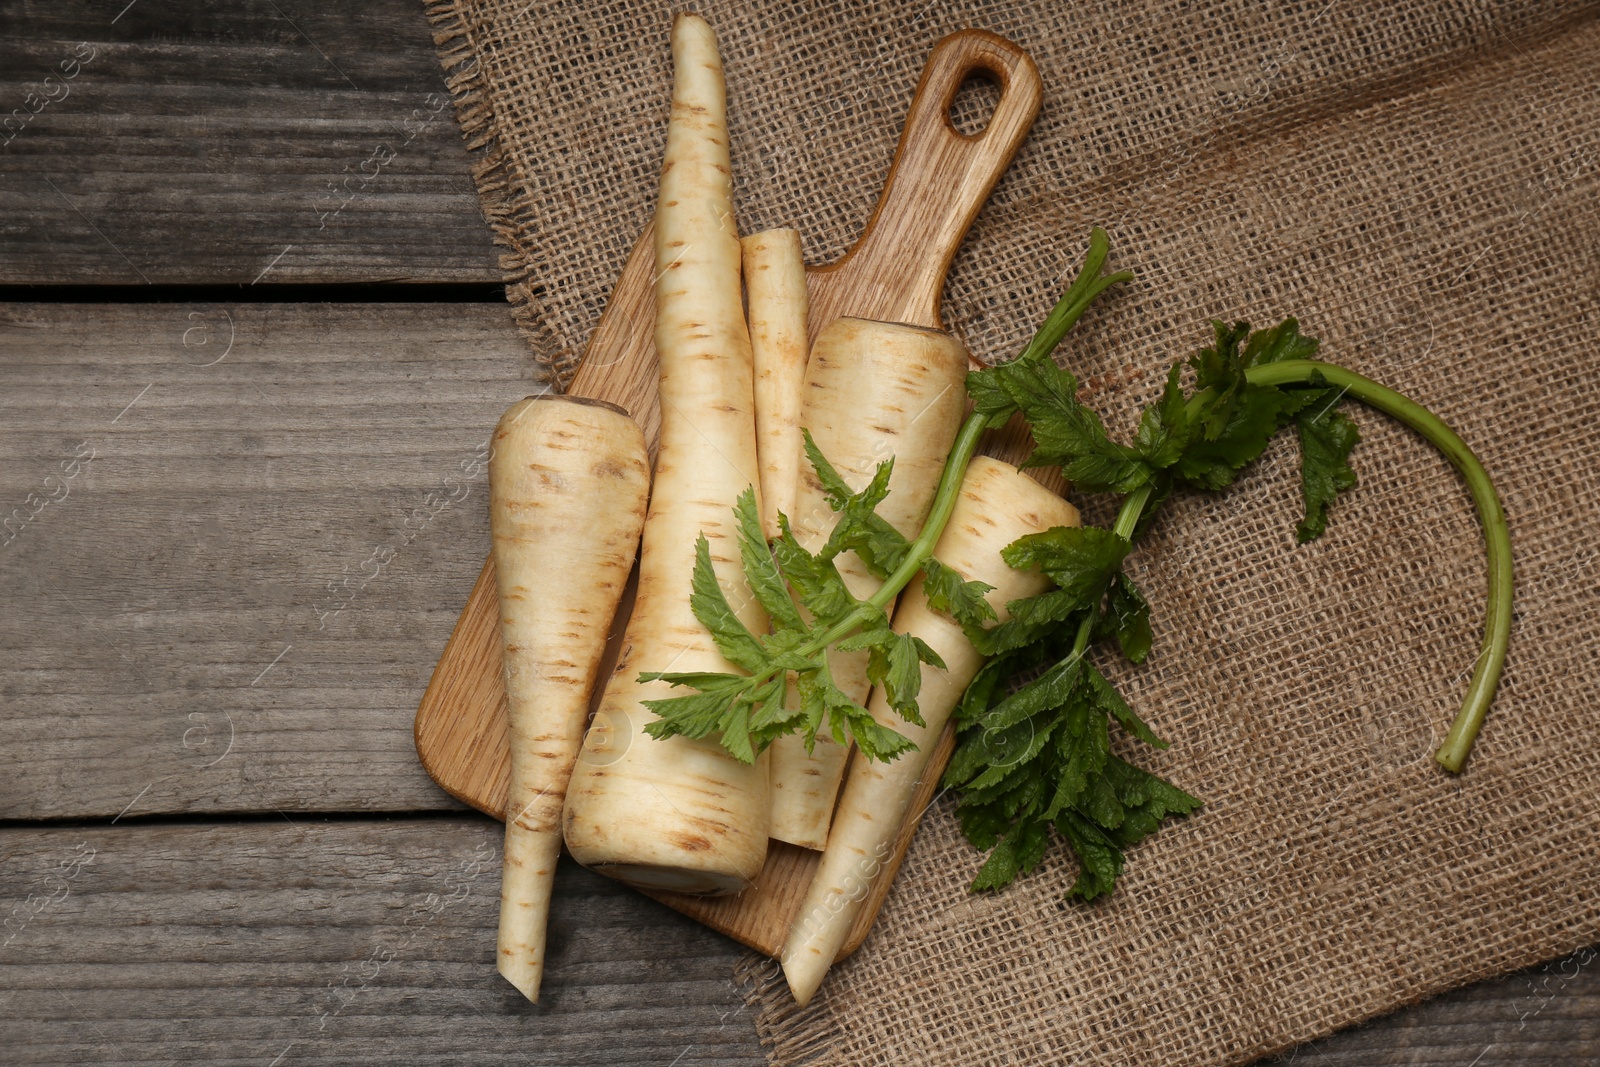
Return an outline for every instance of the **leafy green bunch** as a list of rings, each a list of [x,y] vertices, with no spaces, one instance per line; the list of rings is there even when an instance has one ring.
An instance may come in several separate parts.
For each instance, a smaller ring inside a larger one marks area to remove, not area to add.
[[[871,481],[858,492],[853,492],[805,431],[805,451],[838,518],[827,542],[814,554],[798,544],[786,516],[779,515],[780,535],[769,547],[764,538],[752,489],[739,496],[735,510],[743,571],[750,590],[765,609],[773,632],[755,635],[739,619],[715,577],[705,537],[697,541],[690,607],[727,660],[747,673],[651,672],[640,675],[642,681],[660,680],[697,692],[643,702],[660,718],[645,729],[658,739],[677,734],[698,738],[719,732],[724,748],[747,763],[776,738],[799,731],[810,751],[820,730],[841,744],[851,739],[866,757],[886,762],[915,745],[902,734],[881,724],[833,683],[827,651],[868,651],[868,678],[904,720],[923,726],[916,702],[921,682],[921,664],[946,667],[936,652],[917,637],[892,630],[884,608],[908,577],[865,600],[852,595],[834,562],[842,551],[854,551],[880,580],[902,572],[921,572],[930,603],[976,625],[995,615],[983,597],[989,586],[964,580],[954,571],[915,546],[874,510],[887,495],[894,459],[879,464]],[[796,700],[785,699],[791,674]]]
[[[1142,663],[1153,646],[1149,601],[1121,569],[1132,545],[1175,489],[1223,490],[1290,424],[1301,442],[1302,543],[1323,534],[1331,502],[1357,480],[1347,461],[1360,433],[1338,406],[1347,394],[1391,415],[1433,443],[1461,472],[1477,506],[1488,548],[1489,594],[1483,647],[1460,711],[1435,758],[1450,771],[1460,771],[1487,712],[1505,660],[1512,619],[1511,548],[1504,510],[1485,470],[1459,436],[1423,406],[1348,369],[1313,359],[1319,341],[1301,334],[1293,317],[1265,330],[1213,321],[1213,344],[1169,370],[1161,396],[1144,410],[1128,444],[1111,438],[1098,415],[1079,399],[1079,380],[1054,362],[1053,351],[1098,295],[1130,274],[1101,275],[1109,240],[1096,227],[1082,271],[1016,360],[968,374],[974,409],[956,437],[925,525],[911,541],[875,513],[888,491],[892,460],[880,465],[869,485],[854,493],[806,435],[806,452],[839,519],[828,541],[814,554],[799,546],[785,518],[770,550],[763,539],[752,492],[740,498],[737,510],[743,574],[773,623],[771,635],[754,635],[737,618],[717,582],[704,538],[698,542],[691,606],[726,658],[745,673],[646,673],[694,693],[645,702],[661,719],[647,728],[653,736],[721,734],[723,746],[746,762],[778,737],[798,730],[810,748],[821,730],[875,760],[891,760],[913,744],[839,691],[828,672],[828,649],[869,651],[869,678],[904,721],[923,725],[917,702],[922,664],[944,669],[938,654],[913,635],[893,631],[885,606],[919,574],[930,605],[956,619],[985,662],[954,713],[959,737],[943,783],[957,795],[957,816],[970,843],[989,853],[972,888],[999,889],[1041,862],[1054,829],[1080,860],[1080,874],[1069,895],[1088,900],[1110,892],[1123,866],[1123,850],[1157,829],[1166,818],[1195,811],[1201,801],[1113,752],[1112,720],[1128,738],[1158,748],[1166,747],[1088,658],[1093,644],[1110,642],[1131,663]],[[1036,444],[1025,466],[1058,466],[1077,491],[1123,496],[1113,527],[1055,528],[1021,538],[1000,553],[1012,568],[1037,570],[1049,580],[1044,592],[1008,603],[1004,622],[984,598],[992,587],[967,580],[931,555],[981,437],[1021,414]],[[885,584],[866,600],[852,596],[833,562],[844,551],[854,551]]]
[[[1186,362],[1193,372],[1193,390],[1182,386],[1183,362],[1170,367],[1161,399],[1143,410],[1132,445],[1112,441],[1097,414],[1077,399],[1078,379],[1048,358],[1032,355],[970,375],[968,385],[978,410],[996,427],[1021,410],[1033,434],[1036,448],[1024,466],[1057,466],[1079,492],[1127,494],[1150,485],[1150,512],[1179,485],[1212,492],[1229,486],[1242,468],[1258,457],[1277,432],[1293,422],[1301,441],[1304,517],[1296,532],[1302,543],[1325,531],[1327,507],[1338,493],[1356,484],[1347,457],[1360,438],[1356,424],[1336,408],[1345,390],[1332,388],[1314,372],[1308,381],[1261,385],[1251,379],[1251,369],[1313,358],[1320,342],[1300,334],[1296,319],[1288,318],[1274,328],[1251,332],[1249,324],[1213,321],[1214,343]]]
[[[1001,553],[1011,567],[1039,570],[1051,580],[1047,592],[1008,604],[1008,621],[967,635],[989,660],[967,691],[956,715],[961,740],[943,779],[957,794],[957,813],[969,842],[990,853],[972,888],[1001,888],[1044,858],[1053,826],[1080,859],[1080,876],[1069,894],[1087,900],[1111,891],[1123,864],[1123,849],[1154,831],[1167,816],[1193,812],[1202,802],[1177,787],[1111,753],[1110,721],[1148,746],[1166,747],[1086,656],[1091,644],[1111,640],[1133,664],[1145,660],[1152,642],[1148,600],[1120,568],[1133,540],[1176,486],[1221,490],[1290,422],[1300,431],[1305,514],[1298,531],[1302,542],[1321,534],[1332,497],[1356,482],[1346,459],[1359,437],[1355,424],[1335,408],[1341,395],[1318,377],[1281,385],[1256,384],[1250,368],[1312,357],[1318,344],[1289,319],[1271,329],[1251,332],[1247,323],[1214,323],[1214,344],[1187,361],[1194,385],[1184,388],[1184,363],[1171,367],[1162,396],[1143,412],[1131,445],[1112,440],[1098,415],[1078,399],[1079,382],[1040,346],[1015,360],[968,376],[977,411],[995,428],[1021,411],[1036,441],[1026,466],[1058,466],[1080,492],[1127,494],[1115,528],[1057,528],[1022,538]]]

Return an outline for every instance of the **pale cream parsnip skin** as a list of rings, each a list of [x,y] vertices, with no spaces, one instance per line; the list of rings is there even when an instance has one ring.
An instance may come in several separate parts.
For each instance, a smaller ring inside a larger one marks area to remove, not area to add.
[[[742,245],[754,373],[754,403],[764,532],[769,540],[778,536],[777,513],[794,514],[797,471],[803,461],[800,428],[801,395],[808,355],[807,291],[799,234],[794,229],[774,229],[743,237]]]
[[[586,727],[591,696],[610,627],[637,551],[649,490],[648,452],[641,430],[624,411],[604,402],[548,394],[521,400],[507,411],[496,428],[489,465],[490,521],[496,567],[510,732],[511,776],[507,807],[497,961],[498,971],[531,1001],[538,1000],[553,879],[561,844],[561,814],[569,780]]]
[[[954,708],[983,661],[954,619],[931,609],[916,582],[905,593],[892,623],[896,630],[918,636],[943,657],[945,671],[924,665],[918,706],[926,725],[919,728],[902,720],[875,691],[869,707],[877,721],[906,735],[919,746],[887,764],[856,758],[852,760],[826,849],[779,959],[797,1003],[807,1005],[835,959],[902,824],[928,760]],[[1000,550],[1017,538],[1057,526],[1077,526],[1080,520],[1074,507],[1010,465],[985,457],[976,457],[968,469],[952,516],[935,549],[935,556],[969,580],[979,580],[996,587],[986,597],[1003,621],[1007,602],[1041,593],[1049,582],[1040,572],[1012,570],[999,555]]]
[[[744,890],[763,869],[768,837],[767,759],[747,766],[722,748],[719,737],[654,739],[643,730],[656,717],[640,702],[685,694],[661,682],[639,683],[639,672],[734,672],[689,606],[696,536],[707,537],[713,565],[729,602],[751,631],[762,632],[767,622],[743,579],[733,511],[738,494],[759,483],[753,411],[752,358],[741,293],[741,248],[734,222],[722,70],[711,28],[699,17],[680,13],[673,26],[674,94],[656,216],[656,343],[660,364],[661,430],[654,485],[643,537],[638,594],[621,657],[585,741],[567,798],[564,826],[568,849],[580,863],[637,886],[695,893],[729,893]]]
[[[877,513],[908,538],[916,537],[931,507],[946,457],[958,433],[966,402],[964,383],[970,360],[966,347],[946,332],[902,324],[841,317],[823,329],[813,347],[805,375],[800,420],[821,451],[854,491],[869,483],[879,463],[894,457],[889,493]],[[815,850],[824,846],[850,747],[820,733],[810,754],[798,734],[790,734],[772,745],[772,837]],[[801,546],[815,552],[828,540],[836,520],[811,463],[802,454],[791,526]],[[867,674],[868,653],[832,651],[828,665],[838,688],[857,703],[865,702],[871,687]],[[851,551],[837,557],[836,564],[848,588],[858,598],[870,597],[882,584]]]

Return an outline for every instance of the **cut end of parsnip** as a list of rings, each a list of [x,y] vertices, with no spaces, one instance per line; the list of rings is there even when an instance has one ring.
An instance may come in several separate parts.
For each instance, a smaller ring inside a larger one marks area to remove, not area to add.
[[[596,872],[639,889],[702,896],[723,896],[736,894],[750,887],[750,879],[714,871],[658,866],[619,863],[615,864],[595,864],[590,868]]]
[[[538,1004],[542,972],[542,967],[536,966],[521,965],[502,957],[498,965],[498,973],[512,985],[530,1002]]]

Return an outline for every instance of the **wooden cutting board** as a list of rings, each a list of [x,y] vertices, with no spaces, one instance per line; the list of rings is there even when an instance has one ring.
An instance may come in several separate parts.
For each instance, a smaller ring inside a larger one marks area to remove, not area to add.
[[[844,257],[829,266],[807,268],[811,334],[844,315],[942,328],[939,306],[947,270],[972,221],[1027,134],[1040,105],[1041,83],[1034,61],[1015,44],[985,31],[966,29],[938,42],[923,70],[882,196],[860,239]],[[462,802],[502,819],[510,771],[494,566],[487,560],[430,681],[415,718],[415,742],[422,764],[439,785]],[[653,237],[647,227],[627,261],[570,388],[571,393],[610,401],[630,411],[653,446],[659,431],[656,354],[654,348]],[[817,865],[817,852],[773,841],[761,876],[752,888],[735,897],[701,898],[665,893],[648,895],[766,954],[778,954]],[[840,954],[842,959],[864,941],[953,747],[949,731],[936,750],[895,848]],[[970,76],[994,81],[1001,93],[989,123],[976,135],[959,132],[949,120],[950,105]],[[982,451],[1016,463],[1031,445],[1020,422],[991,434]],[[609,676],[631,605],[631,589],[615,621],[601,678]]]

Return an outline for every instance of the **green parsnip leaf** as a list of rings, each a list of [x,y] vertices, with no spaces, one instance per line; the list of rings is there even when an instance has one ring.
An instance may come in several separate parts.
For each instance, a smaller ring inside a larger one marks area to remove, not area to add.
[[[693,570],[691,604],[694,615],[708,630],[722,655],[731,662],[748,671],[759,670],[766,658],[762,645],[739,619],[730,606],[718,581],[710,558],[708,541],[702,533],[696,540],[696,562]]]
[[[1337,396],[1325,402],[1320,398],[1296,420],[1302,455],[1302,493],[1305,515],[1297,527],[1297,541],[1304,543],[1319,537],[1326,529],[1326,511],[1339,492],[1352,488],[1357,484],[1357,477],[1348,462],[1349,454],[1360,439],[1359,429],[1352,420],[1332,407]]]
[[[1123,572],[1119,571],[1109,590],[1107,609],[1103,618],[1105,629],[1096,633],[1096,638],[1108,635],[1114,636],[1125,657],[1132,663],[1141,663],[1146,658],[1152,646],[1153,639],[1149,615],[1149,604],[1135,585]]]
[[[752,592],[762,605],[774,627],[779,630],[803,631],[807,629],[790,595],[764,535],[753,488],[749,488],[737,498],[735,513],[738,521],[741,558],[744,574]]]
[[[964,581],[958,572],[935,559],[929,559],[925,565],[923,589],[930,607],[950,615],[966,629],[981,628],[985,622],[994,620],[997,615],[984,597],[993,587],[978,581]]]

